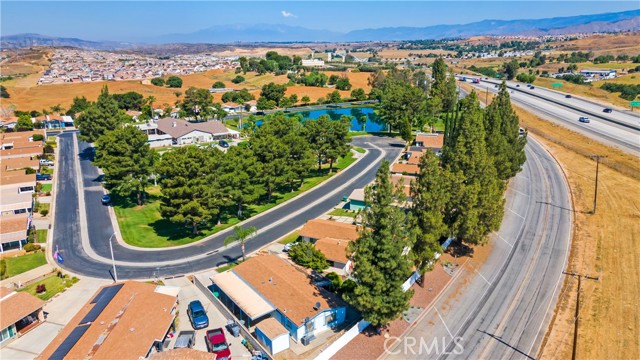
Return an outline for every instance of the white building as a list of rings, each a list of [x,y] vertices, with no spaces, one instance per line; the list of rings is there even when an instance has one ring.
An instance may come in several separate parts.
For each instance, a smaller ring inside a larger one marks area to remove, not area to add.
[[[325,62],[323,60],[315,59],[303,59],[302,62],[302,66],[309,67],[323,67],[325,66]]]

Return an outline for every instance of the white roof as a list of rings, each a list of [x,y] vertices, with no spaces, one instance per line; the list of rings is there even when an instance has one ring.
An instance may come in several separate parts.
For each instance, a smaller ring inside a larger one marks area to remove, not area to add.
[[[264,298],[236,274],[232,271],[228,271],[211,276],[211,279],[225,294],[249,316],[252,320],[271,312],[275,310],[275,306],[269,302]]]
[[[180,287],[178,286],[170,286],[158,285],[155,290],[156,293],[177,297],[180,291]]]
[[[159,135],[155,134],[157,135],[148,135],[148,141],[156,141],[172,139],[171,135],[165,134]]]
[[[354,189],[351,194],[350,193],[349,199],[354,200],[364,201],[365,200],[365,196],[364,189],[362,188],[358,189]]]

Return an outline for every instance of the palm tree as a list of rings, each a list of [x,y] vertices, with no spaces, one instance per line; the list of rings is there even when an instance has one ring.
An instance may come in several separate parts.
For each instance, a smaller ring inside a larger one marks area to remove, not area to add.
[[[234,234],[230,236],[225,239],[224,244],[227,245],[239,241],[241,242],[241,245],[243,261],[245,261],[246,256],[245,255],[245,241],[254,236],[257,235],[257,229],[253,226],[247,228],[243,228],[235,225],[234,229]]]
[[[149,105],[151,113],[151,117],[153,120],[154,116],[154,113],[153,104],[156,100],[157,99],[153,96],[149,96],[147,99],[147,102]]]
[[[53,106],[51,106],[50,109],[53,113],[58,114],[64,111],[64,108],[59,104]]]

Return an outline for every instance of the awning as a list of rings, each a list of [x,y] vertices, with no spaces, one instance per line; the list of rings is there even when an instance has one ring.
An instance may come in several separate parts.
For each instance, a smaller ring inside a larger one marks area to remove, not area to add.
[[[276,308],[251,287],[245,281],[232,271],[226,271],[212,276],[211,279],[237,306],[241,308],[246,315],[252,320],[258,318],[275,310]]]

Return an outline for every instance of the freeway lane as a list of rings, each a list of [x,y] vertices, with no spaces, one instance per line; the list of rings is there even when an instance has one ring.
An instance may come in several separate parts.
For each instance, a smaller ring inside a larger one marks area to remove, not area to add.
[[[587,124],[581,123],[577,119],[582,116],[588,116],[585,113],[552,103],[531,95],[539,89],[537,88],[533,90],[524,89],[520,91],[514,91],[510,93],[511,100],[516,104],[535,114],[569,128],[584,135],[604,143],[615,147],[634,155],[640,155],[640,131],[595,117],[590,117],[591,122]],[[482,84],[472,84],[478,91],[483,92],[488,90],[492,92],[499,90],[492,85],[487,87],[486,82]]]
[[[392,350],[388,358],[397,359],[442,359],[446,358],[477,359],[535,358],[551,318],[554,306],[558,299],[562,276],[567,260],[572,228],[572,211],[568,185],[554,158],[531,138],[526,148],[527,160],[523,169],[509,184],[505,216],[500,231],[491,237],[492,250],[487,260],[481,264],[471,258],[463,273],[406,335],[405,340]],[[405,346],[414,340],[431,344],[435,340],[440,345],[431,349]]]
[[[56,204],[57,211],[52,244],[58,246],[65,259],[63,267],[78,274],[104,278],[110,277],[110,256],[108,239],[113,232],[108,216],[108,209],[100,204],[101,191],[97,169],[91,164],[89,145],[83,142],[76,142],[75,134],[60,134],[59,174]],[[363,159],[328,181],[262,216],[251,219],[245,225],[258,227],[258,235],[246,244],[247,252],[252,252],[303,225],[307,220],[317,217],[331,208],[354,189],[363,187],[374,179],[375,173],[382,158],[392,161],[399,154],[403,146],[401,140],[375,137],[355,137],[353,144],[369,150]],[[228,231],[216,234],[209,239],[187,247],[147,251],[131,249],[114,243],[114,251],[119,278],[148,278],[192,273],[217,266],[239,258],[241,254],[239,246],[223,247],[224,238],[228,235]],[[77,204],[83,196],[85,200],[86,210]],[[80,181],[76,181],[77,176],[81,176]]]

